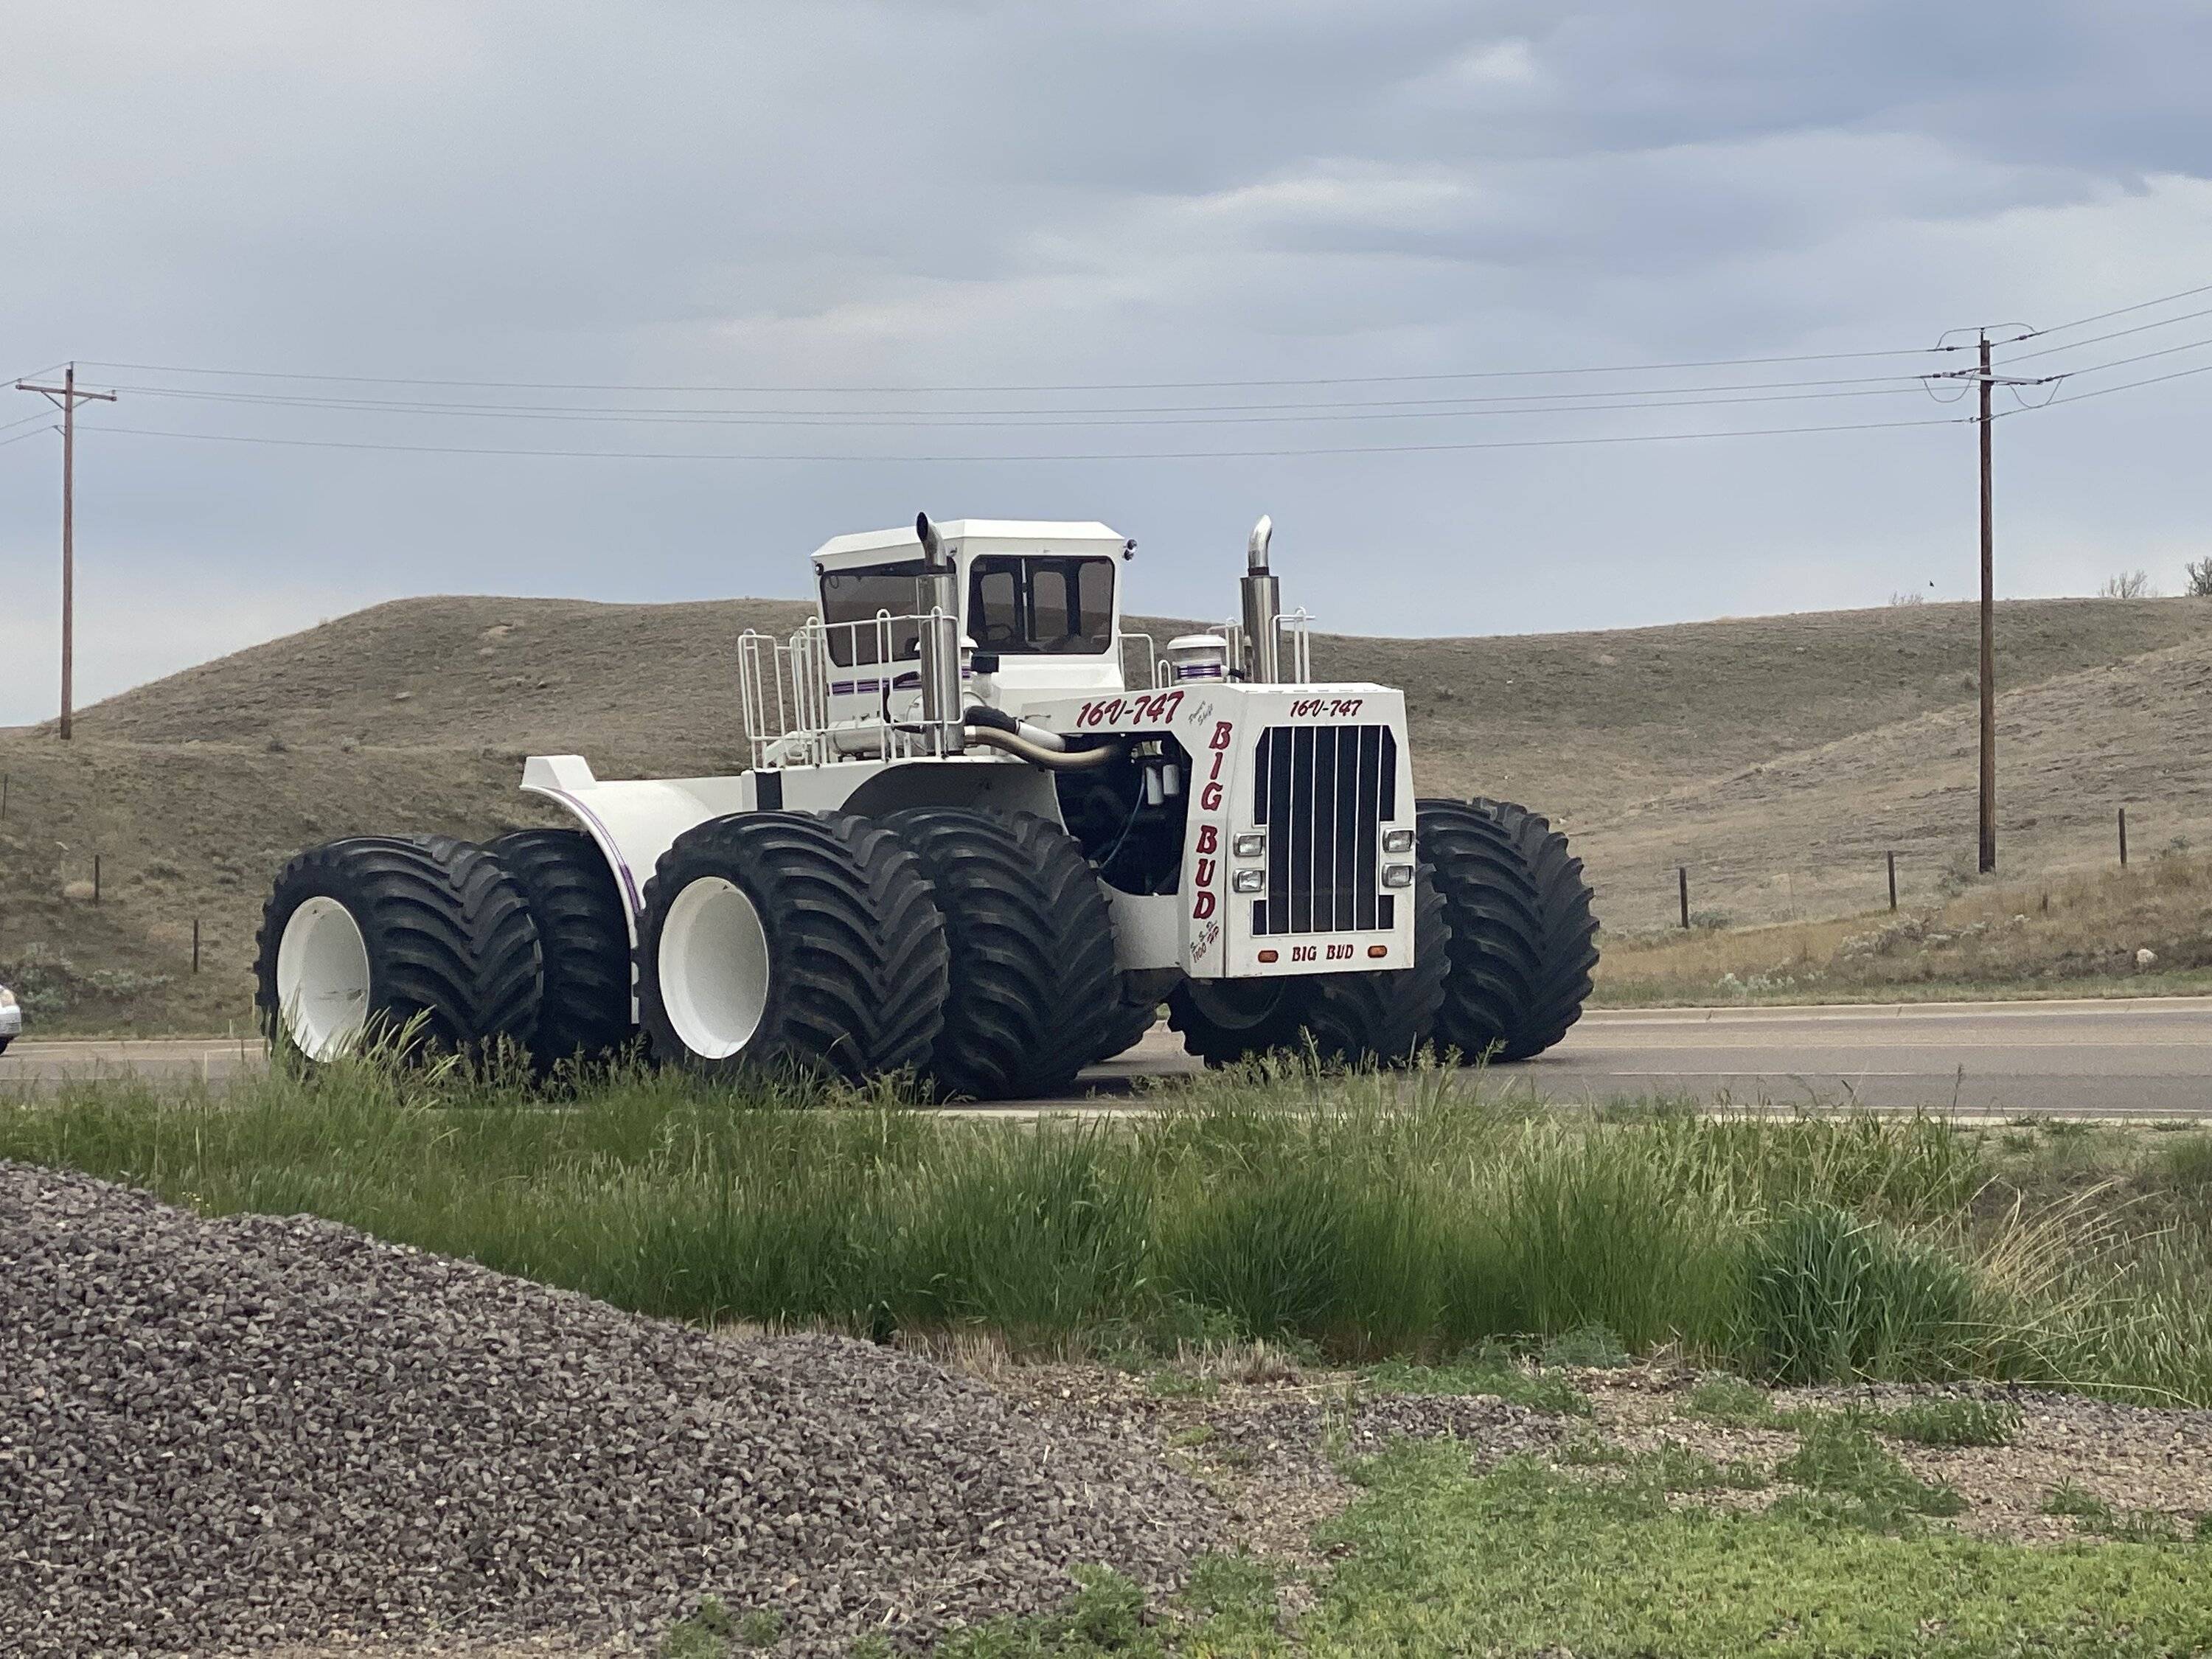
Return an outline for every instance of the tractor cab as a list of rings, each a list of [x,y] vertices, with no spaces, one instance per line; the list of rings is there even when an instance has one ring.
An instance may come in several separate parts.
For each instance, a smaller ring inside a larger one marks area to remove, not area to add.
[[[981,673],[991,677],[1000,706],[1018,710],[1024,692],[1055,694],[1124,689],[1119,641],[1118,568],[1134,544],[1103,524],[955,520],[935,527],[952,565],[964,682]],[[931,613],[933,587],[916,530],[903,528],[836,537],[815,551],[823,646],[829,660],[829,717],[832,722],[868,718],[909,720],[921,699],[923,620]]]

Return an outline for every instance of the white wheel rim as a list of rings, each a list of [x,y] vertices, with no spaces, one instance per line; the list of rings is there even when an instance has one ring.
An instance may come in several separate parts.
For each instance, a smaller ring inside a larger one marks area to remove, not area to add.
[[[702,1059],[721,1060],[740,1053],[756,1035],[765,1009],[770,981],[768,939],[755,905],[742,890],[725,878],[704,877],[688,884],[672,902],[659,939],[657,965],[662,1002],[672,1029],[689,1051]]]
[[[276,974],[278,1004],[285,1029],[295,1044],[311,1060],[323,1062],[352,1049],[365,1029],[369,1007],[370,966],[365,940],[356,921],[338,900],[318,895],[303,902],[287,921],[279,946]]]

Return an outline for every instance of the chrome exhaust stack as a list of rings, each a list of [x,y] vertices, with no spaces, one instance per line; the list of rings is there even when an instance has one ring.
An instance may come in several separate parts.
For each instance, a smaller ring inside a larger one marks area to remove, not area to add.
[[[1253,528],[1248,546],[1248,572],[1242,580],[1242,596],[1244,678],[1250,683],[1272,684],[1280,680],[1279,627],[1280,613],[1279,584],[1268,566],[1268,552],[1272,534],[1272,518],[1263,514]]]
[[[941,753],[960,753],[965,747],[967,734],[962,721],[960,627],[956,563],[945,550],[939,533],[925,513],[918,514],[915,527],[922,547],[924,574],[920,584],[927,601],[919,631],[919,667],[924,723],[934,730]]]

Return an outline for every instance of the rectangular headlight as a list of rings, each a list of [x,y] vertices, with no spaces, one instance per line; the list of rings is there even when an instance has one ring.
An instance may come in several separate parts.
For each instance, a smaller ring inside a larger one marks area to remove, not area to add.
[[[1415,831],[1409,828],[1385,830],[1382,837],[1382,850],[1388,854],[1406,854],[1413,849]]]
[[[1389,889],[1405,889],[1413,884],[1415,866],[1411,864],[1398,863],[1387,865],[1382,868],[1382,886]]]
[[[1252,894],[1265,891],[1267,872],[1259,869],[1249,869],[1234,872],[1231,878],[1232,890],[1240,894]]]
[[[1266,836],[1264,831],[1241,832],[1233,837],[1232,848],[1235,856],[1241,858],[1256,858],[1264,855],[1266,849]]]

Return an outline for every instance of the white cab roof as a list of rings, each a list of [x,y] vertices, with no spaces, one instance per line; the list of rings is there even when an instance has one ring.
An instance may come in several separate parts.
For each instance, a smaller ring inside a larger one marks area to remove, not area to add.
[[[995,550],[1055,550],[1077,544],[1109,545],[1118,553],[1126,539],[1111,527],[1098,522],[978,520],[937,521],[935,528],[946,544],[992,543]],[[811,558],[817,566],[842,566],[909,556],[919,549],[920,540],[912,525],[884,530],[836,536],[817,549]],[[998,544],[1018,544],[1012,550]]]

